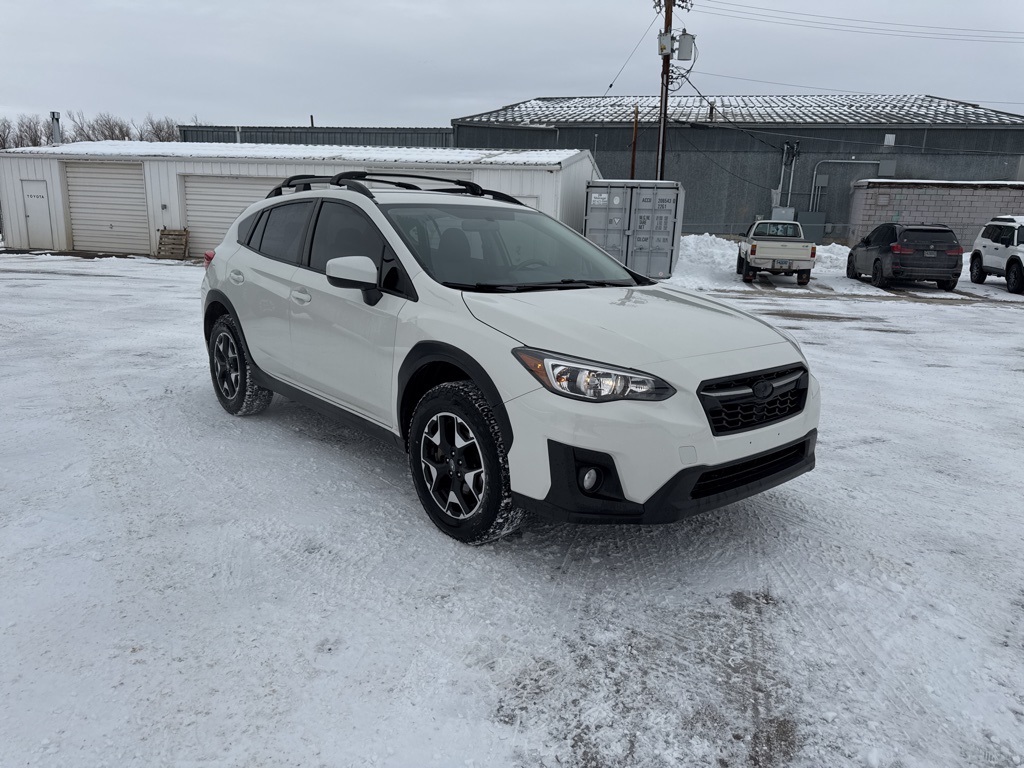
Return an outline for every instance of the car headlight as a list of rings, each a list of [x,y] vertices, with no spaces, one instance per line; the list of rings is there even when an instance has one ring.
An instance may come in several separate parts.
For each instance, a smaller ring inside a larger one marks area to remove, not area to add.
[[[656,401],[666,399],[675,393],[674,389],[661,379],[638,371],[610,367],[602,364],[529,348],[520,347],[511,351],[515,356],[546,389],[557,394],[574,399],[601,402],[629,399],[636,400]]]

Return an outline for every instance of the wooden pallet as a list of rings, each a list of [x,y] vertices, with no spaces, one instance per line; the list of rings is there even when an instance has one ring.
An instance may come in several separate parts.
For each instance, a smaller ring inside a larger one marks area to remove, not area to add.
[[[156,256],[157,258],[182,260],[186,258],[188,254],[188,230],[176,230],[162,229],[160,233],[159,241]]]

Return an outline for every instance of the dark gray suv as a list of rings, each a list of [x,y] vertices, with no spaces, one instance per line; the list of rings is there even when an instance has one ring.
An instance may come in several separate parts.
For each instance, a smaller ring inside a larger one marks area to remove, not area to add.
[[[950,291],[956,287],[962,270],[963,250],[954,232],[948,227],[941,225],[908,225],[897,223],[886,223],[877,227],[854,246],[849,254],[846,273],[848,278],[857,279],[863,274],[870,274],[872,286],[886,288],[891,280],[935,281],[939,288]]]

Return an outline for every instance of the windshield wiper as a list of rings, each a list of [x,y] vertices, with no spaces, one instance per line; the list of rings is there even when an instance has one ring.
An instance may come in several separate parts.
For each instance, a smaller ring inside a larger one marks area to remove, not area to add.
[[[576,289],[594,287],[623,287],[628,284],[618,281],[612,281],[573,279],[566,278],[556,282],[514,283],[497,283],[479,282],[472,284],[445,282],[441,284],[455,289],[484,292],[520,292],[546,290]]]

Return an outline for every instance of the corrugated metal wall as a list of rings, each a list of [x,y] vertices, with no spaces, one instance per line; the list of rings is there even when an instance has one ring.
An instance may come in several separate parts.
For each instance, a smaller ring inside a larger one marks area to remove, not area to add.
[[[190,177],[192,185],[202,184],[198,177],[244,177],[249,188],[264,186],[257,179],[264,179],[267,193],[281,178],[299,174],[333,175],[339,172],[369,168],[368,164],[250,160],[231,161],[184,158],[151,158],[142,160],[150,244],[147,253],[155,253],[161,228],[182,229],[187,223],[185,179]],[[562,220],[571,226],[582,229],[582,206],[576,222],[573,207],[564,208],[562,200],[576,197],[575,187],[584,190],[586,180],[598,174],[588,154],[582,153],[558,165],[486,165],[438,163],[371,164],[397,171],[470,179],[487,188],[529,198],[539,210]],[[24,202],[21,198],[21,179],[42,179],[48,182],[55,248],[65,250],[72,248],[62,168],[66,161],[58,156],[14,157],[0,155],[0,204],[5,212],[7,246],[14,248],[27,247],[27,229],[24,225]],[[91,161],[76,156],[75,165],[111,163],[113,156]],[[203,232],[206,243],[216,234],[206,226]],[[563,167],[571,170],[563,179]],[[564,184],[573,187],[567,193]],[[579,191],[580,205],[584,194]]]
[[[671,127],[667,143],[666,178],[680,181],[687,192],[682,231],[695,233],[738,234],[758,215],[771,214],[771,189],[779,185],[783,142],[800,140],[801,155],[796,162],[791,201],[798,210],[808,210],[815,165],[822,160],[895,161],[895,177],[903,178],[962,180],[1012,180],[1018,177],[1024,152],[1024,129],[981,126],[950,127],[896,126],[743,126],[748,132],[730,124],[714,123]],[[456,124],[455,146],[486,148],[579,148],[593,152],[602,176],[609,179],[629,178],[633,129],[631,125],[592,125],[531,128]],[[829,177],[817,210],[824,211],[834,239],[845,240],[848,234],[852,183],[858,179],[879,177],[878,165],[859,163],[841,164],[821,164],[818,172]],[[639,180],[655,178],[657,126],[639,126],[636,176]],[[788,199],[789,171],[782,188],[782,203]],[[896,146],[884,147],[885,134],[894,134]]]
[[[435,147],[452,147],[452,128],[386,128],[324,127],[194,126],[178,126],[180,140],[186,142],[247,143],[348,146]]]

